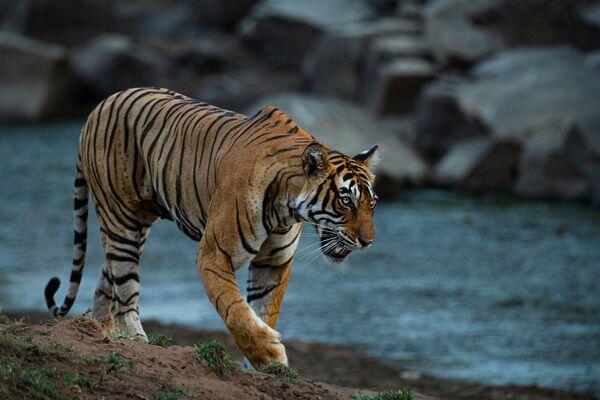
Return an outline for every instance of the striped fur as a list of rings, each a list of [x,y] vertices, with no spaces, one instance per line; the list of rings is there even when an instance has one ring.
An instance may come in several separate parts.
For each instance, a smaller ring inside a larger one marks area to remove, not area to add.
[[[228,111],[165,89],[135,88],[115,94],[101,102],[88,118],[81,134],[74,187],[74,210],[75,224],[73,265],[68,293],[62,305],[57,307],[53,298],[61,283],[58,278],[51,278],[44,292],[48,307],[53,316],[64,317],[73,305],[81,280],[86,250],[88,198],[92,194],[99,221],[106,261],[102,268],[94,298],[93,317],[107,321],[114,320],[131,334],[147,339],[139,318],[139,260],[151,226],[159,218],[172,220],[188,237],[200,242],[196,260],[206,293],[247,359],[255,366],[275,361],[287,363],[285,351],[275,327],[303,223],[315,224],[324,254],[334,262],[341,262],[353,249],[369,247],[374,237],[372,217],[376,199],[372,186],[373,176],[367,168],[375,153],[375,147],[352,158],[327,148],[278,109],[269,105],[251,117]],[[247,299],[243,300],[234,276],[235,270],[250,263]]]

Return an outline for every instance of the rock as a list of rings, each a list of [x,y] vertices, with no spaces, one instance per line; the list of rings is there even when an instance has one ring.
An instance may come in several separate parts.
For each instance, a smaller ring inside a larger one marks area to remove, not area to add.
[[[100,34],[108,33],[129,35],[138,38],[144,37],[181,38],[197,37],[208,30],[213,25],[220,23],[216,14],[226,4],[236,3],[240,5],[251,0],[223,0],[219,2],[215,0],[163,0],[159,1],[137,0],[124,1],[114,0],[63,0],[59,1],[43,0],[14,1],[14,3],[27,3],[27,13],[23,23],[23,32],[29,36],[74,47],[81,46]],[[230,15],[240,12],[240,8],[233,8]],[[208,23],[208,17],[218,19]]]
[[[373,11],[366,2],[354,0],[305,0],[300,2],[295,0],[266,0],[253,7],[249,15],[240,23],[240,32],[244,38],[257,48],[266,60],[275,65],[300,69],[304,56],[315,46],[324,33],[333,31],[339,26],[367,19],[373,15]]]
[[[396,34],[375,39],[371,45],[367,56],[368,60],[368,64],[375,66],[379,64],[386,63],[397,58],[427,58],[430,56],[429,47],[425,40],[419,36],[403,34]]]
[[[489,133],[489,129],[475,118],[471,118],[461,111],[457,97],[457,92],[464,80],[450,77],[445,77],[428,85],[421,91],[416,104],[415,121],[416,132],[414,143],[420,154],[430,161],[436,161],[445,154],[447,150],[455,144],[467,138],[478,136],[484,136]]]
[[[432,0],[425,8],[425,31],[434,56],[437,61],[447,66],[467,67],[489,55],[501,50],[504,46],[502,38],[498,35],[479,27],[472,22],[477,16],[499,6],[501,0],[480,0],[476,2],[468,0]]]
[[[234,29],[237,25],[247,14],[256,3],[258,3],[258,0],[201,0],[201,4],[197,6],[201,8],[201,16],[202,20],[211,24],[223,27],[229,30]]]
[[[372,42],[380,37],[399,33],[412,34],[418,30],[418,26],[413,22],[395,18],[386,18],[375,21],[363,22],[344,25],[334,31],[323,36],[314,49],[307,54],[302,66],[302,75],[305,87],[316,93],[337,96],[349,99],[356,99],[362,94],[365,71],[365,64],[364,55]]]
[[[584,174],[571,163],[566,151],[566,143],[569,136],[578,134],[575,127],[567,125],[554,125],[543,129],[533,134],[525,141],[519,163],[519,171],[518,178],[515,184],[515,192],[521,196],[539,198],[584,199],[589,197],[589,185],[585,178]]]
[[[168,77],[168,62],[159,54],[141,46],[133,40],[126,36],[114,34],[105,34],[97,37],[76,52],[72,58],[73,69],[82,85],[92,91],[94,97],[102,98],[121,90],[132,87],[141,86],[167,86],[165,81]]]
[[[66,51],[63,47],[30,39],[19,35],[6,32],[0,32],[0,57],[3,61],[0,66],[0,84],[3,88],[0,92],[0,120],[37,120],[50,117],[61,116],[65,114],[65,110],[71,102],[70,98],[73,78],[68,66]]]
[[[558,124],[568,122],[576,125],[584,131],[600,131],[600,114],[596,111],[600,100],[600,73],[586,65],[584,55],[572,48],[564,46],[552,46],[537,48],[519,48],[506,51],[481,63],[473,70],[473,74],[477,79],[461,86],[457,93],[457,98],[462,112],[468,117],[474,118],[489,127],[494,136],[501,139],[513,138],[521,141],[538,128],[548,126],[553,122]]]
[[[285,93],[264,98],[250,107],[247,113],[252,114],[267,104],[275,105],[294,119],[301,127],[333,148],[346,154],[353,155],[378,143],[382,160],[376,168],[379,182],[377,189],[381,195],[394,195],[403,183],[421,184],[427,176],[427,166],[409,145],[383,129],[381,124],[373,118],[364,110],[351,103],[333,98],[314,95],[295,93]]]
[[[494,191],[507,191],[512,189],[517,170],[516,167],[520,152],[520,147],[517,143],[505,142],[495,142],[488,137],[479,137],[465,140],[453,146],[443,158],[436,164],[433,175],[434,182],[438,184],[456,186],[462,189],[475,192]]]
[[[585,63],[585,55],[568,46],[512,49],[501,53],[477,65],[471,72],[474,79],[449,81],[445,85],[436,83],[426,90],[417,113],[418,134],[416,140],[417,148],[424,149],[434,155],[439,155],[446,144],[456,142],[455,132],[470,132],[476,135],[488,133],[492,145],[512,143],[523,147],[523,156],[519,161],[520,175],[514,190],[523,195],[537,197],[581,198],[589,195],[591,187],[592,199],[599,199],[600,177],[597,161],[600,157],[600,114],[597,110],[600,99],[600,73]],[[428,131],[427,117],[436,114],[436,108],[441,110],[441,124]],[[454,147],[442,159],[440,166],[445,166],[454,151],[459,151]],[[450,130],[444,135],[444,121],[449,121]],[[474,130],[468,130],[469,122],[473,123]]]
[[[600,27],[600,3],[596,2],[586,7],[582,7],[580,10],[580,15],[583,20],[587,23],[596,27]]]
[[[413,111],[414,105],[417,97],[423,85],[435,77],[435,72],[434,67],[430,62],[416,58],[408,58],[406,59],[399,59],[384,65],[373,80],[372,87],[367,89],[369,102],[374,112],[379,115],[399,114]]]
[[[565,143],[565,154],[571,164],[584,175],[589,185],[591,202],[597,207],[600,206],[600,135],[599,131],[582,131],[576,128],[570,130]]]
[[[587,54],[586,58],[586,62],[588,66],[597,70],[600,70],[600,50],[596,50]]]
[[[591,0],[501,0],[496,7],[492,7],[476,16],[476,23],[479,28],[496,34],[501,37],[507,48],[518,46],[533,45],[568,44],[584,50],[591,50],[600,47],[600,27],[597,23],[598,19],[597,1]]]
[[[187,90],[192,96],[207,102],[230,110],[241,111],[266,95],[278,92],[300,90],[300,81],[296,74],[282,71],[272,71],[266,68],[249,68],[243,68],[205,76],[192,91]]]

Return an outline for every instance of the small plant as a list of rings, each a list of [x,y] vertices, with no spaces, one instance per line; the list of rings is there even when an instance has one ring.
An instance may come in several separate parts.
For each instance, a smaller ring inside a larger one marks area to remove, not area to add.
[[[109,373],[115,371],[126,370],[124,369],[130,370],[134,368],[134,362],[126,358],[115,352],[106,355],[100,358],[101,361],[104,361],[110,364],[106,372]]]
[[[73,374],[67,371],[66,370],[63,374],[63,381],[70,385],[70,386],[74,386],[78,388],[79,389],[87,387],[90,387],[90,385],[86,378],[78,373]]]
[[[273,375],[278,379],[290,383],[294,383],[298,382],[301,378],[292,368],[283,364],[275,362],[271,363],[258,369],[261,372]]]
[[[118,328],[110,332],[108,336],[109,338],[114,340],[119,339],[133,340],[133,337],[129,335],[130,334],[126,331]]]
[[[10,322],[9,318],[3,314],[3,308],[0,304],[0,322],[1,324],[5,324]]]
[[[177,388],[171,387],[170,388],[166,388],[160,391],[161,392],[156,392],[153,396],[155,400],[176,400],[182,396],[186,394],[181,390]]]
[[[16,336],[17,336],[31,329],[32,328],[20,326],[11,326],[1,331],[3,332],[2,333],[11,335]]]
[[[2,357],[0,360],[0,380],[4,381],[8,380],[14,376],[21,374],[22,368],[21,364],[15,362],[10,359]]]
[[[396,391],[388,391],[380,392],[376,395],[373,396],[357,394],[351,396],[351,400],[414,400],[414,396],[410,390],[406,388]]]
[[[56,371],[55,368],[47,366],[43,366],[38,368],[27,370],[21,375],[21,383],[35,393],[43,393],[46,397],[53,398],[57,398],[55,383],[50,379],[55,375]]]
[[[239,368],[238,364],[231,358],[225,345],[218,341],[214,340],[214,341],[202,343],[200,346],[195,346],[196,352],[196,357],[204,364],[206,368],[220,376],[229,375],[232,370]]]
[[[158,334],[160,335],[150,337],[148,344],[160,346],[167,348],[171,346],[172,344],[172,338],[166,334]]]

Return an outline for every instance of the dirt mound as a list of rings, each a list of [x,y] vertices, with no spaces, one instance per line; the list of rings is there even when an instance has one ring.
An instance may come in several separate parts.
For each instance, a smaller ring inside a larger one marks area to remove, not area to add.
[[[120,399],[124,398],[147,399],[307,399],[348,399],[358,391],[323,384],[299,378],[246,371],[236,365],[226,374],[219,374],[211,371],[211,367],[198,356],[198,348],[190,346],[174,346],[166,348],[162,346],[142,343],[129,339],[125,333],[119,331],[107,333],[105,327],[94,320],[83,317],[37,325],[6,321],[0,325],[0,398],[91,398]],[[165,344],[163,338],[156,338],[153,342]]]
[[[145,320],[144,326],[154,343],[168,345],[170,337],[177,346],[166,348],[134,342],[119,332],[107,335],[106,327],[89,318],[77,317],[58,322],[50,321],[46,313],[31,311],[25,313],[10,313],[7,317],[34,322],[38,324],[9,322],[5,316],[0,315],[0,399],[29,397],[56,398],[89,398],[184,399],[188,398],[211,399],[329,399],[348,398],[362,391],[355,388],[377,391],[410,388],[415,394],[415,400],[432,399],[417,393],[447,400],[593,400],[594,396],[532,386],[491,386],[473,382],[438,378],[412,371],[410,365],[386,363],[363,354],[353,348],[295,341],[285,341],[290,363],[303,379],[295,384],[281,375],[282,380],[262,373],[246,373],[236,369],[230,376],[221,377],[209,371],[197,358],[195,344],[208,343],[216,339],[224,343],[235,360],[243,359],[230,336],[226,332],[209,331]],[[43,388],[45,383],[51,383],[57,396],[41,395],[33,389],[31,379]]]

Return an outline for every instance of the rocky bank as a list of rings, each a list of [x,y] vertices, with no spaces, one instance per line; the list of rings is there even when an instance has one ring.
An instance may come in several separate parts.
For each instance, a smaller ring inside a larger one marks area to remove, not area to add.
[[[222,107],[250,113],[268,102],[279,106],[317,136],[347,152],[355,152],[377,141],[382,146],[383,160],[378,170],[380,191],[391,197],[408,185],[437,185],[475,192],[509,192],[523,197],[577,200],[600,205],[600,2],[593,0],[359,0],[301,1],[290,0],[78,1],[31,0],[5,3],[0,11],[0,84],[0,119],[7,122],[82,117],[102,98],[124,88],[147,85],[168,87]]]

